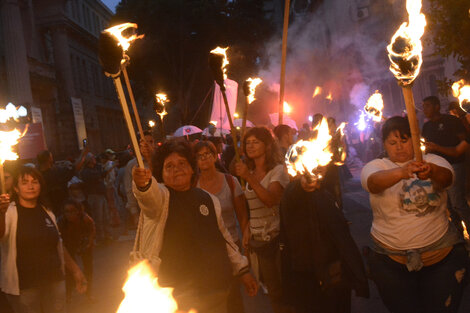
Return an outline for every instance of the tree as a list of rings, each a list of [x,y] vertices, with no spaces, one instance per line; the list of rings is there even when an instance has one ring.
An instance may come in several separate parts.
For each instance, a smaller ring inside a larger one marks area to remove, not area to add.
[[[129,74],[134,82],[136,95],[142,103],[152,103],[155,91],[166,91],[172,101],[169,117],[169,130],[175,130],[178,118],[184,124],[193,120],[193,124],[204,126],[207,121],[208,103],[195,120],[193,115],[213,85],[213,79],[208,66],[208,52],[217,46],[230,46],[229,53],[230,64],[228,69],[229,77],[240,82],[256,71],[256,60],[263,45],[264,39],[268,37],[272,28],[269,21],[264,18],[263,1],[251,0],[225,1],[218,0],[123,0],[117,7],[113,24],[128,21],[138,23],[140,33],[145,33],[145,40],[136,41],[130,50],[131,64],[129,68]]]
[[[470,79],[470,47],[468,40],[470,37],[470,16],[468,1],[464,0],[430,0],[430,9],[427,15],[428,28],[432,33],[432,41],[436,49],[436,53],[444,58],[451,57],[455,57],[461,65],[461,68],[454,73],[455,77],[461,78]],[[447,87],[450,83],[450,80],[443,82]]]

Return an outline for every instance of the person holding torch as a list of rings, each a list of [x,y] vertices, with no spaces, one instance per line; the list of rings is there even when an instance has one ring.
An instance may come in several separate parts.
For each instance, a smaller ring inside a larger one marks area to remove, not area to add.
[[[364,189],[369,192],[373,218],[371,230],[372,247],[367,256],[371,277],[376,284],[380,295],[385,305],[391,312],[398,313],[425,312],[457,312],[462,295],[467,269],[468,255],[457,231],[448,218],[447,196],[446,191],[451,185],[454,179],[453,167],[442,157],[432,154],[423,155],[423,161],[416,161],[412,144],[410,127],[407,118],[396,116],[387,120],[382,127],[382,139],[387,156],[381,159],[376,159],[366,164],[361,173],[361,182]]]

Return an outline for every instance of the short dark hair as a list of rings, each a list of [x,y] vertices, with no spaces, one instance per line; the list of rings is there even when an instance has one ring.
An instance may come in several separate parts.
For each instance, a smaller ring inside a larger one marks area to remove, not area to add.
[[[287,125],[283,124],[279,125],[277,125],[273,130],[273,132],[277,139],[280,140],[284,135],[288,135],[291,129],[291,127]]]
[[[217,155],[217,150],[215,146],[212,142],[207,140],[208,141],[199,141],[193,146],[193,150],[194,154],[196,154],[201,150],[204,148],[206,148],[210,150],[212,154]]]
[[[264,143],[266,148],[266,170],[268,171],[272,169],[277,165],[281,163],[281,154],[279,150],[278,146],[273,137],[270,131],[265,127],[253,127],[248,130],[245,135],[243,139],[243,151],[246,151],[246,142],[247,138],[253,136]],[[254,160],[250,159],[245,153],[246,157],[246,162],[249,169],[254,170],[255,166]]]
[[[38,203],[43,205],[46,204],[46,203],[43,196],[45,191],[45,183],[42,175],[39,170],[33,167],[25,166],[21,166],[18,171],[17,175],[15,176],[14,177],[14,186],[18,187],[19,180],[25,177],[26,176],[30,176],[37,180],[39,180],[38,181],[40,185],[40,193],[38,201]],[[18,196],[15,191],[15,193],[14,198],[16,203],[18,203]]]
[[[438,97],[436,96],[429,96],[425,98],[424,97],[423,102],[428,102],[432,104],[434,106],[436,106],[440,107],[440,101]]]
[[[40,165],[45,163],[48,162],[51,156],[51,152],[47,150],[44,150],[39,153],[38,152],[37,159],[39,165],[40,163]]]
[[[158,152],[154,154],[152,162],[153,166],[153,174],[158,182],[163,182],[163,168],[164,162],[167,157],[173,153],[176,153],[183,157],[187,160],[194,172],[193,176],[191,180],[192,184],[194,185],[197,179],[197,164],[189,142],[183,141],[170,140],[162,144],[162,146],[158,148]]]
[[[388,118],[382,127],[382,139],[385,143],[385,141],[390,134],[391,132],[398,131],[400,135],[400,137],[404,139],[406,138],[410,138],[411,137],[411,133],[409,123],[407,117],[395,116],[394,117]]]

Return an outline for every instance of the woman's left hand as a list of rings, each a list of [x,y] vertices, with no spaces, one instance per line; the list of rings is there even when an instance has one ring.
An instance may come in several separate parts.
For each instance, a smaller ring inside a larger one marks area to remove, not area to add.
[[[81,270],[76,270],[75,272],[74,270],[73,277],[75,282],[75,286],[78,293],[82,294],[86,292],[87,288],[87,281]]]
[[[428,163],[424,161],[420,163],[421,167],[421,170],[416,173],[418,178],[421,180],[426,180],[431,178],[432,172],[432,166]]]
[[[245,290],[248,295],[248,296],[253,297],[257,294],[258,290],[258,284],[254,277],[253,277],[251,273],[244,273],[240,278],[241,281],[245,287]]]
[[[246,180],[246,179],[249,175],[249,170],[247,166],[243,161],[240,161],[235,164],[235,172],[236,176],[238,176]]]

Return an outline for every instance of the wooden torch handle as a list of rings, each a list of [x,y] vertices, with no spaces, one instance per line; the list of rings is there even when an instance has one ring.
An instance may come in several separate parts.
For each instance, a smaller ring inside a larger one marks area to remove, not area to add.
[[[402,86],[403,95],[406,107],[407,115],[410,126],[414,155],[415,155],[416,161],[421,162],[423,159],[422,152],[420,148],[420,133],[419,124],[417,119],[415,106],[414,99],[411,86]]]

